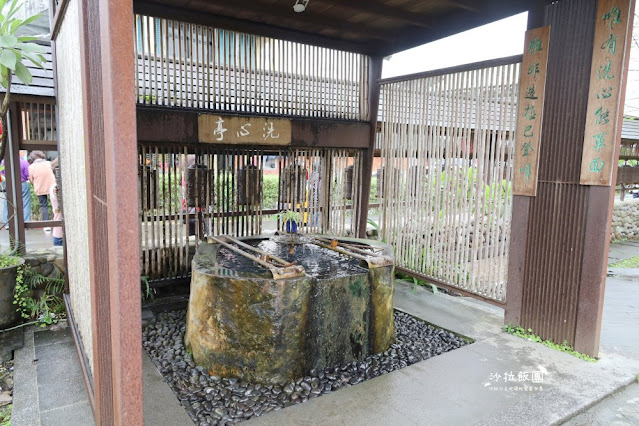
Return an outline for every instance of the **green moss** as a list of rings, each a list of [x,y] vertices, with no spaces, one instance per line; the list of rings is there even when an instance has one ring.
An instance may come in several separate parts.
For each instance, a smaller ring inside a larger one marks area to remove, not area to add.
[[[639,256],[636,256],[631,258],[622,260],[618,262],[616,262],[610,265],[610,267],[619,268],[639,268]]]
[[[508,324],[503,327],[503,330],[509,333],[527,340],[540,343],[550,348],[564,352],[583,360],[590,362],[596,362],[596,359],[575,350],[565,341],[561,345],[548,340],[544,340],[539,336],[533,333],[532,329],[525,329],[519,326],[515,326]]]
[[[362,285],[360,281],[361,280],[354,280],[349,284],[349,288],[352,296],[358,297],[362,297]]]

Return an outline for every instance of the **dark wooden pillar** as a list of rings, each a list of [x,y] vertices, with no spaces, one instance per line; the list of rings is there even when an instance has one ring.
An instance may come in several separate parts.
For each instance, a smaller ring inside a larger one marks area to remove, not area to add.
[[[380,91],[379,81],[381,78],[383,57],[371,57],[369,60],[369,86],[368,90],[369,108],[369,115],[368,120],[370,124],[370,134],[369,145],[364,155],[361,189],[360,204],[358,210],[359,237],[365,239],[368,216],[368,209],[372,176],[377,125]]]
[[[92,313],[94,363],[94,389],[95,401],[94,416],[97,424],[141,425],[143,421],[142,400],[142,370],[138,208],[137,202],[131,202],[131,188],[137,186],[137,143],[136,130],[133,31],[133,9],[131,0],[88,0],[80,3],[82,41],[81,41],[87,182],[87,199],[89,215],[89,239],[91,266]]]
[[[559,342],[566,341],[580,351],[592,356],[598,356],[600,330],[609,242],[614,186],[600,187],[580,185],[580,176],[588,100],[597,2],[589,0],[565,0],[547,6],[543,24],[551,26],[550,44],[544,118],[540,151],[539,183],[536,197],[515,197],[514,203],[505,322],[531,328],[543,338]]]
[[[526,196],[514,195],[512,207],[511,240],[509,255],[509,260],[507,290],[507,295],[505,311],[505,322],[508,324],[521,324],[521,313],[525,262],[526,258],[526,250],[528,238],[528,222],[530,206],[530,197]],[[544,26],[546,5],[544,1],[539,1],[528,13],[527,30]]]
[[[9,223],[10,240],[10,245],[12,249],[16,247],[21,250],[26,249],[26,241],[24,221],[24,215],[22,195],[22,187],[19,152],[20,128],[20,116],[16,102],[11,102],[8,117],[8,129],[3,129],[3,132],[7,132],[6,137],[7,148],[5,152],[5,169],[7,208],[7,216]]]

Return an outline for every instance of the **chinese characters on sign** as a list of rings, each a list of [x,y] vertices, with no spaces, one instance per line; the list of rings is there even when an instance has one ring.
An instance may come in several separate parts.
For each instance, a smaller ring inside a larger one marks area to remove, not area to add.
[[[590,80],[589,99],[588,103],[581,170],[580,183],[584,185],[595,185],[610,186],[614,169],[615,149],[618,138],[616,138],[618,121],[620,110],[620,99],[619,94],[623,83],[627,38],[629,29],[628,20],[630,5],[630,0],[600,0],[598,3]]]
[[[536,195],[538,163],[538,158],[542,123],[550,28],[549,26],[526,31],[525,46],[521,71],[518,102],[514,180],[514,194],[532,196]]]
[[[277,118],[261,117],[250,117],[228,116],[209,114],[200,114],[198,119],[199,137],[199,142],[225,144],[276,145],[290,145],[292,133],[290,120]]]

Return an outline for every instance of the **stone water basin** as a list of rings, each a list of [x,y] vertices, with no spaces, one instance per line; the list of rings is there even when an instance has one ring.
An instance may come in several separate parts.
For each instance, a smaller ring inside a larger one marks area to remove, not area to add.
[[[307,376],[310,371],[363,359],[369,355],[387,350],[395,338],[393,317],[394,267],[391,261],[376,265],[337,253],[310,243],[295,246],[291,254],[291,246],[262,237],[240,239],[245,243],[304,268],[305,273],[299,276],[276,280],[269,270],[219,244],[201,244],[193,260],[191,285],[185,342],[195,361],[213,375],[224,377],[237,377],[251,382],[276,383]],[[339,239],[345,242],[363,244],[376,248],[378,254],[392,260],[391,247],[375,241],[351,239]]]

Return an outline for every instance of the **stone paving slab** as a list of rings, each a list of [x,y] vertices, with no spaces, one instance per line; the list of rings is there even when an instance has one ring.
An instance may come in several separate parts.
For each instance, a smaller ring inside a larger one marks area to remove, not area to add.
[[[144,400],[144,414],[145,424],[151,426],[159,425],[168,426],[191,425],[193,422],[179,402],[167,383],[165,383],[163,378],[145,351],[143,351],[143,378]]]
[[[67,405],[44,412],[41,413],[41,426],[85,426],[93,425],[93,414],[90,405],[88,401],[83,401],[75,404]]]
[[[606,426],[613,425],[617,426],[626,425],[639,425],[639,383],[634,383],[625,388],[608,397],[592,408],[565,423],[568,426]]]
[[[36,365],[35,361],[35,348],[32,328],[28,328],[25,332],[24,337],[24,345],[21,349],[14,351],[14,378],[13,401],[11,424],[13,426],[36,426],[40,424],[40,419]]]
[[[631,356],[639,357],[639,275],[632,277],[607,277],[602,322],[601,340],[600,344],[604,351],[621,353]]]

